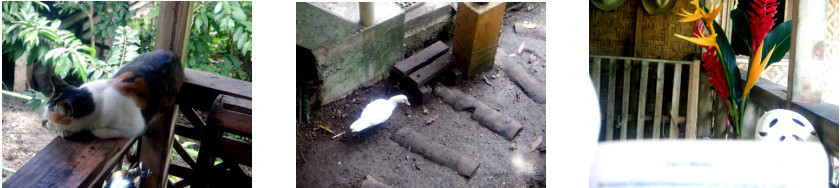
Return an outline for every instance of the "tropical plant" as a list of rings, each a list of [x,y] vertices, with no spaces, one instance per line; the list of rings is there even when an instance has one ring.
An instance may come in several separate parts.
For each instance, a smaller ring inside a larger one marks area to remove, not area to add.
[[[250,59],[252,38],[251,7],[252,3],[247,1],[241,2],[234,2],[223,1],[219,2],[196,2],[194,14],[194,24],[192,27],[189,45],[190,49],[188,62],[188,67],[229,77],[232,77],[244,80],[250,80]]]
[[[692,0],[691,4],[696,7],[693,13],[683,10],[681,22],[697,22],[694,33],[695,37],[687,37],[675,34],[675,36],[699,45],[706,50],[702,57],[705,62],[703,67],[711,78],[710,83],[729,108],[729,120],[735,131],[735,139],[740,136],[745,109],[750,91],[757,81],[764,70],[770,65],[780,61],[790,48],[790,21],[785,22],[773,28],[774,18],[779,3],[774,0],[756,0],[751,3],[743,3],[731,12],[731,16],[734,34],[744,39],[736,42],[744,42],[749,47],[750,55],[747,78],[745,83],[741,80],[740,71],[737,67],[733,50],[727,38],[718,22],[714,21],[721,9],[722,4],[713,3],[713,8],[710,12],[697,0]]]
[[[41,62],[47,67],[53,67],[55,74],[63,78],[73,73],[86,82],[88,78],[86,72],[89,62],[95,61],[95,57],[90,54],[95,54],[95,50],[85,45],[69,31],[57,29],[61,22],[57,20],[50,21],[45,18],[40,16],[34,8],[34,4],[44,9],[49,10],[47,6],[39,2],[3,2],[3,53],[8,53],[15,58],[27,53],[27,64],[30,65],[34,62]]]

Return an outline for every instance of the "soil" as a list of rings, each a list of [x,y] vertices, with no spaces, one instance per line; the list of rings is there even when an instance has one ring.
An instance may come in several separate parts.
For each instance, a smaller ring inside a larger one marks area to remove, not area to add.
[[[497,63],[492,69],[475,75],[450,88],[459,90],[473,97],[494,109],[518,121],[525,128],[511,141],[482,126],[472,119],[470,111],[458,111],[435,95],[426,104],[398,105],[388,121],[357,134],[350,134],[349,126],[359,115],[366,104],[378,98],[387,98],[397,94],[405,94],[406,90],[396,80],[386,79],[369,87],[358,89],[347,97],[312,110],[308,121],[296,123],[296,142],[297,187],[358,187],[367,175],[393,187],[482,187],[486,186],[519,187],[545,187],[546,160],[545,151],[531,150],[533,142],[546,139],[546,106],[529,98],[520,87],[510,80]],[[509,58],[497,58],[520,66],[545,87],[545,40],[531,36],[520,36],[513,32],[513,24],[527,21],[545,26],[545,3],[522,3],[509,5],[504,20],[499,46],[505,53],[496,56],[515,54]],[[478,162],[479,167],[472,177],[459,176],[454,170],[438,164],[399,145],[389,138],[395,131],[408,126],[422,135]],[[318,126],[325,127],[336,134],[347,132],[339,138],[332,138],[334,134]],[[526,48],[520,55],[516,53],[524,40]]]
[[[24,100],[6,96],[2,96],[2,156],[3,160],[2,167],[16,171],[52,140],[56,136],[46,129],[41,126],[41,120],[43,119],[39,113],[30,110],[30,105]],[[2,171],[2,180],[4,181],[12,174],[5,170]]]

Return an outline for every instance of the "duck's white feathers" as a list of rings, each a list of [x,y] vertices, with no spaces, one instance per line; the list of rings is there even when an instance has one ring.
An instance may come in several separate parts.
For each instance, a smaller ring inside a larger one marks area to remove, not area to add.
[[[375,100],[367,105],[364,109],[360,116],[349,128],[354,132],[358,132],[372,126],[380,124],[384,122],[389,119],[392,114],[398,103],[404,103],[406,99],[403,95],[401,100],[400,97],[393,97],[387,100],[383,99],[379,99]]]

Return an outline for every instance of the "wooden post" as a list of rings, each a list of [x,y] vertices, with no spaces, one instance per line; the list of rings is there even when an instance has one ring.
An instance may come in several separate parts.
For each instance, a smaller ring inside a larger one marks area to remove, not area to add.
[[[790,101],[813,103],[820,103],[823,74],[823,56],[825,45],[825,28],[826,22],[825,18],[826,0],[809,0],[805,1],[797,0],[793,0],[791,8],[793,11],[792,16],[791,41],[789,73],[788,79],[787,108],[790,109]]]
[[[679,136],[678,131],[678,126],[676,120],[679,115],[679,96],[680,91],[682,67],[681,64],[675,64],[674,71],[672,94],[671,111],[669,115],[671,117],[670,124],[669,135],[669,139],[675,139]]]
[[[630,83],[631,75],[630,75],[632,67],[632,60],[624,60],[624,76],[623,81],[622,104],[622,108],[620,124],[620,140],[626,140],[627,134],[627,119],[629,115],[629,110],[630,88]]]
[[[662,116],[661,116],[663,97],[664,72],[664,62],[657,62],[658,66],[657,65],[656,87],[655,108],[653,124],[653,139],[657,141],[660,137],[660,127]]]
[[[145,181],[144,187],[163,187],[167,186],[168,169],[170,161],[170,150],[173,140],[174,125],[178,107],[177,103],[172,109],[161,111],[164,113],[156,115],[150,122],[146,132],[143,136],[140,143],[140,160],[146,169],[151,169],[152,172]],[[189,37],[189,28],[192,17],[192,12],[193,2],[161,2],[158,21],[155,48],[173,51],[181,57],[182,65],[186,60],[187,40]]]
[[[613,141],[614,123],[615,123],[614,118],[615,94],[615,88],[616,66],[616,62],[615,64],[616,59],[611,58],[609,62],[609,81],[608,85],[607,108],[607,121],[605,122],[606,136],[606,141]]]
[[[487,3],[459,2],[455,23],[452,51],[457,60],[456,65],[465,76],[468,77],[477,73],[491,69],[493,67],[503,20],[503,16],[505,8],[505,3],[494,2],[492,3]]]
[[[648,61],[642,61],[641,73],[640,82],[638,109],[637,116],[637,120],[636,139],[642,139],[644,135],[644,125],[646,101],[647,88],[649,63]]]
[[[685,135],[686,139],[692,140],[697,137],[697,118],[699,89],[700,69],[700,60],[694,60],[690,66],[689,89],[687,112],[686,117],[687,117]]]
[[[601,69],[601,58],[594,58],[592,73],[592,78],[595,91],[596,94],[600,95],[600,89]]]

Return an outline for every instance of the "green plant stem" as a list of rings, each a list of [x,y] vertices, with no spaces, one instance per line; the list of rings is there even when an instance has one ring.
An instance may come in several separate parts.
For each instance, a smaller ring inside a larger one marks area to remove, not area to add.
[[[11,168],[2,167],[2,171],[14,174],[15,172],[16,174],[16,170],[10,169]]]
[[[17,93],[9,91],[3,90],[2,89],[2,94],[6,96],[14,97],[20,99],[27,100],[31,100],[32,98],[32,97]]]

